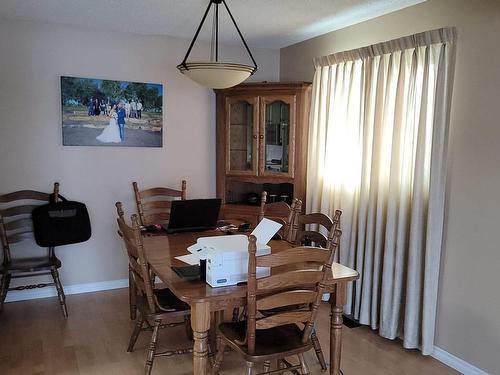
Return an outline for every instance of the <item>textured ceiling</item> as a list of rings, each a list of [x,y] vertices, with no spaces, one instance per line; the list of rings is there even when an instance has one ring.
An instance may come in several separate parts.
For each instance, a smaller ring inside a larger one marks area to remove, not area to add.
[[[12,19],[31,20],[47,23],[57,23],[81,26],[96,29],[145,34],[166,35],[191,39],[209,0],[0,0],[0,17]],[[319,35],[425,1],[426,0],[226,0],[229,7],[249,44],[255,47],[280,48]],[[224,11],[221,11],[221,42],[234,43],[236,35],[231,27]],[[200,38],[205,40],[210,37],[209,21]]]

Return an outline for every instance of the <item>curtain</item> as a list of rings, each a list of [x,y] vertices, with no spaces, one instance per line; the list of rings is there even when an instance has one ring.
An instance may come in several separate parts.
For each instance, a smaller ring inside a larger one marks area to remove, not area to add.
[[[443,231],[447,149],[451,98],[455,61],[456,28],[447,28],[422,33],[359,49],[316,58],[309,132],[307,189],[307,212],[321,212],[333,215],[335,209],[342,209],[341,228],[343,232],[339,254],[339,262],[359,271],[361,277],[348,289],[348,303],[344,310],[361,323],[376,328],[381,336],[392,339],[400,336],[405,348],[421,348],[423,354],[431,354],[433,350],[440,259]]]

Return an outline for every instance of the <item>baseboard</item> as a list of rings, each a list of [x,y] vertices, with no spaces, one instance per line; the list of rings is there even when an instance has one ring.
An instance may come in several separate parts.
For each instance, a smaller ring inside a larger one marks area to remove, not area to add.
[[[66,296],[69,295],[85,293],[101,291],[116,289],[128,287],[128,279],[119,279],[121,280],[116,280],[70,285],[63,285]],[[54,287],[50,287],[17,291],[10,291],[7,295],[6,302],[12,302],[35,299],[53,297],[58,295]]]
[[[434,347],[434,352],[430,355],[439,361],[445,364],[459,372],[465,375],[491,375],[486,372],[472,365],[465,361],[442,349],[438,347]]]
[[[486,372],[478,368],[438,347],[434,347],[434,351],[431,355],[432,357],[465,375],[491,375]],[[120,279],[116,280],[70,285],[64,286],[65,294],[69,295],[93,292],[116,289],[128,287],[128,279]],[[53,297],[58,296],[54,287],[44,287],[46,288],[17,291],[10,291],[7,295],[6,302],[12,302],[35,299]]]

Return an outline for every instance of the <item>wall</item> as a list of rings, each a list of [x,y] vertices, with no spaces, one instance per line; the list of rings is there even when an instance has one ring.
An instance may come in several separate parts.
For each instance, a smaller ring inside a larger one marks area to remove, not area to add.
[[[178,187],[184,177],[188,182],[188,197],[214,197],[215,190],[215,97],[212,91],[199,86],[180,74],[175,67],[184,57],[189,41],[173,38],[101,32],[58,25],[46,25],[27,22],[0,20],[0,193],[29,188],[50,192],[54,181],[60,181],[62,194],[69,198],[87,203],[93,223],[93,235],[91,240],[83,244],[57,248],[57,254],[63,261],[62,281],[68,288],[73,284],[125,279],[127,261],[116,234],[115,201],[123,201],[128,212],[133,212],[132,180],[137,180],[142,187],[163,186]],[[59,75],[164,83],[164,148],[62,147]],[[253,49],[260,68],[253,80],[278,80],[280,51]],[[238,57],[241,47],[221,47],[227,56]]]
[[[498,292],[498,271],[500,267],[500,253],[496,236],[500,227],[500,175],[498,167],[500,163],[500,148],[498,144],[500,137],[499,115],[500,59],[500,2],[480,0],[429,0],[424,3],[282,49],[280,74],[282,80],[312,80],[313,74],[312,58],[332,53],[364,46],[427,30],[449,26],[456,26],[459,34],[455,83],[452,106],[449,180],[445,229],[445,241],[442,260],[436,343],[439,347],[492,374],[500,374],[500,300]]]

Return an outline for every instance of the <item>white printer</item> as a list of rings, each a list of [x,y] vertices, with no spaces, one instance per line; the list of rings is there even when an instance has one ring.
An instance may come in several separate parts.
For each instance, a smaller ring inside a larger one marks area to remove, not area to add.
[[[206,281],[210,286],[215,287],[234,285],[248,280],[248,247],[249,241],[247,235],[235,235],[203,237],[197,239],[197,243],[187,248],[189,254],[175,257],[184,262],[192,265],[199,264],[201,259],[206,259]],[[283,225],[268,219],[264,218],[257,226],[252,233],[257,239],[257,256],[266,255],[271,253],[271,248],[267,244]],[[271,275],[269,267],[257,267],[257,278]]]
[[[231,235],[227,236],[211,237],[198,238],[198,244],[212,249],[206,253],[206,281],[210,286],[215,287],[235,285],[241,282],[246,282],[248,278],[248,237],[245,235]],[[271,250],[270,246],[257,243],[257,256],[270,254]],[[257,267],[257,277],[264,277],[270,275],[270,269],[267,267]]]

